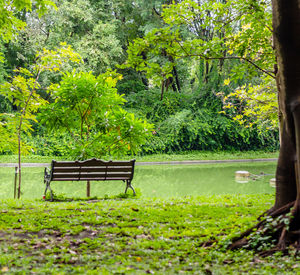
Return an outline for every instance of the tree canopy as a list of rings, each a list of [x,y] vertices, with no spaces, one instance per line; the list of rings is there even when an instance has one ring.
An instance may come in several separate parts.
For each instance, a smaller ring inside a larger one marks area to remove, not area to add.
[[[59,132],[66,131],[71,135],[72,139],[70,146],[71,155],[76,159],[86,159],[90,157],[95,157],[100,158],[107,155],[114,156],[122,156],[129,152],[133,154],[138,152],[141,144],[145,143],[148,136],[151,135],[152,125],[145,122],[140,119],[136,119],[133,114],[126,112],[122,107],[125,101],[122,96],[118,94],[115,87],[121,76],[113,72],[109,72],[101,74],[96,77],[90,72],[79,72],[73,71],[65,74],[58,85],[52,88],[52,92],[54,101],[44,107],[40,114],[41,120],[50,130],[54,130]]]
[[[182,59],[203,59],[208,66],[212,66],[214,59],[218,61],[220,74],[227,75],[223,82],[231,93],[219,91],[218,95],[222,96],[225,104],[225,109],[233,109],[236,114],[235,118],[242,123],[247,121],[250,126],[258,120],[258,124],[263,129],[277,126],[277,110],[275,80],[276,68],[276,60],[273,47],[271,17],[271,1],[195,1],[184,0],[163,7],[162,18],[165,24],[163,28],[154,28],[143,37],[136,39],[130,44],[128,51],[128,59],[126,65],[144,73],[153,80],[154,85],[159,85],[174,75],[174,69]],[[230,72],[225,73],[224,63],[230,61]],[[242,85],[237,85],[242,79],[247,79],[249,83]]]

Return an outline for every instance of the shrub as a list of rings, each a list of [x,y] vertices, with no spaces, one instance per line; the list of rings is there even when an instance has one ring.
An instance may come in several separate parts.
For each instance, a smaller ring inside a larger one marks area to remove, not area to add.
[[[213,151],[218,150],[254,150],[263,149],[274,150],[278,149],[278,133],[273,131],[258,134],[257,130],[252,128],[245,128],[241,126],[236,122],[220,114],[212,112],[206,109],[200,109],[194,112],[189,109],[184,109],[156,125],[156,137],[150,140],[143,148],[145,152],[149,153],[185,151],[188,150],[209,150]]]

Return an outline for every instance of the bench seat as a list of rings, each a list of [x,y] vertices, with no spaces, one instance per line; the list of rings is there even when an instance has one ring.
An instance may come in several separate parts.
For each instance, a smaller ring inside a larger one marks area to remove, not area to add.
[[[135,160],[125,161],[105,161],[98,159],[93,158],[88,160],[82,161],[58,161],[52,160],[51,165],[51,169],[45,168],[44,177],[44,182],[46,185],[44,196],[46,196],[48,190],[50,191],[51,201],[53,200],[53,194],[50,185],[51,181],[87,181],[87,196],[90,197],[90,181],[104,181],[121,180],[126,182],[126,186],[125,193],[127,192],[128,188],[132,189],[135,196],[135,191],[131,184],[133,178],[134,172]]]

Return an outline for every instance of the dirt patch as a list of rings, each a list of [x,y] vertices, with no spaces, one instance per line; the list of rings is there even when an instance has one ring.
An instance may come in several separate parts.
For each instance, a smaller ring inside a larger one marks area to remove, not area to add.
[[[22,240],[29,240],[37,238],[40,239],[46,238],[55,239],[58,241],[65,239],[71,240],[74,239],[82,239],[87,238],[92,239],[96,238],[103,233],[103,229],[102,231],[101,228],[113,227],[117,227],[116,223],[94,224],[84,223],[81,225],[85,228],[79,232],[80,233],[75,234],[70,231],[68,232],[62,232],[58,230],[55,230],[48,228],[35,232],[24,231],[21,229],[15,229],[8,231],[0,231],[0,240],[10,241],[17,242],[15,241],[22,242]]]

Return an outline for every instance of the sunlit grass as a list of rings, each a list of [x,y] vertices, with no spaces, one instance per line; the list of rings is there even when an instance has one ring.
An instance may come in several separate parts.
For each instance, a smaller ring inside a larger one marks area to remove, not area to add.
[[[232,238],[255,223],[257,216],[272,206],[274,200],[272,195],[225,195],[221,196],[206,196],[169,199],[123,198],[119,197],[96,200],[85,200],[54,202],[27,200],[0,200],[0,269],[11,274],[18,274],[23,272],[43,274],[180,274],[295,274],[300,273],[299,256],[290,257],[277,254],[268,258],[262,258],[247,250],[229,251],[225,248]]]

